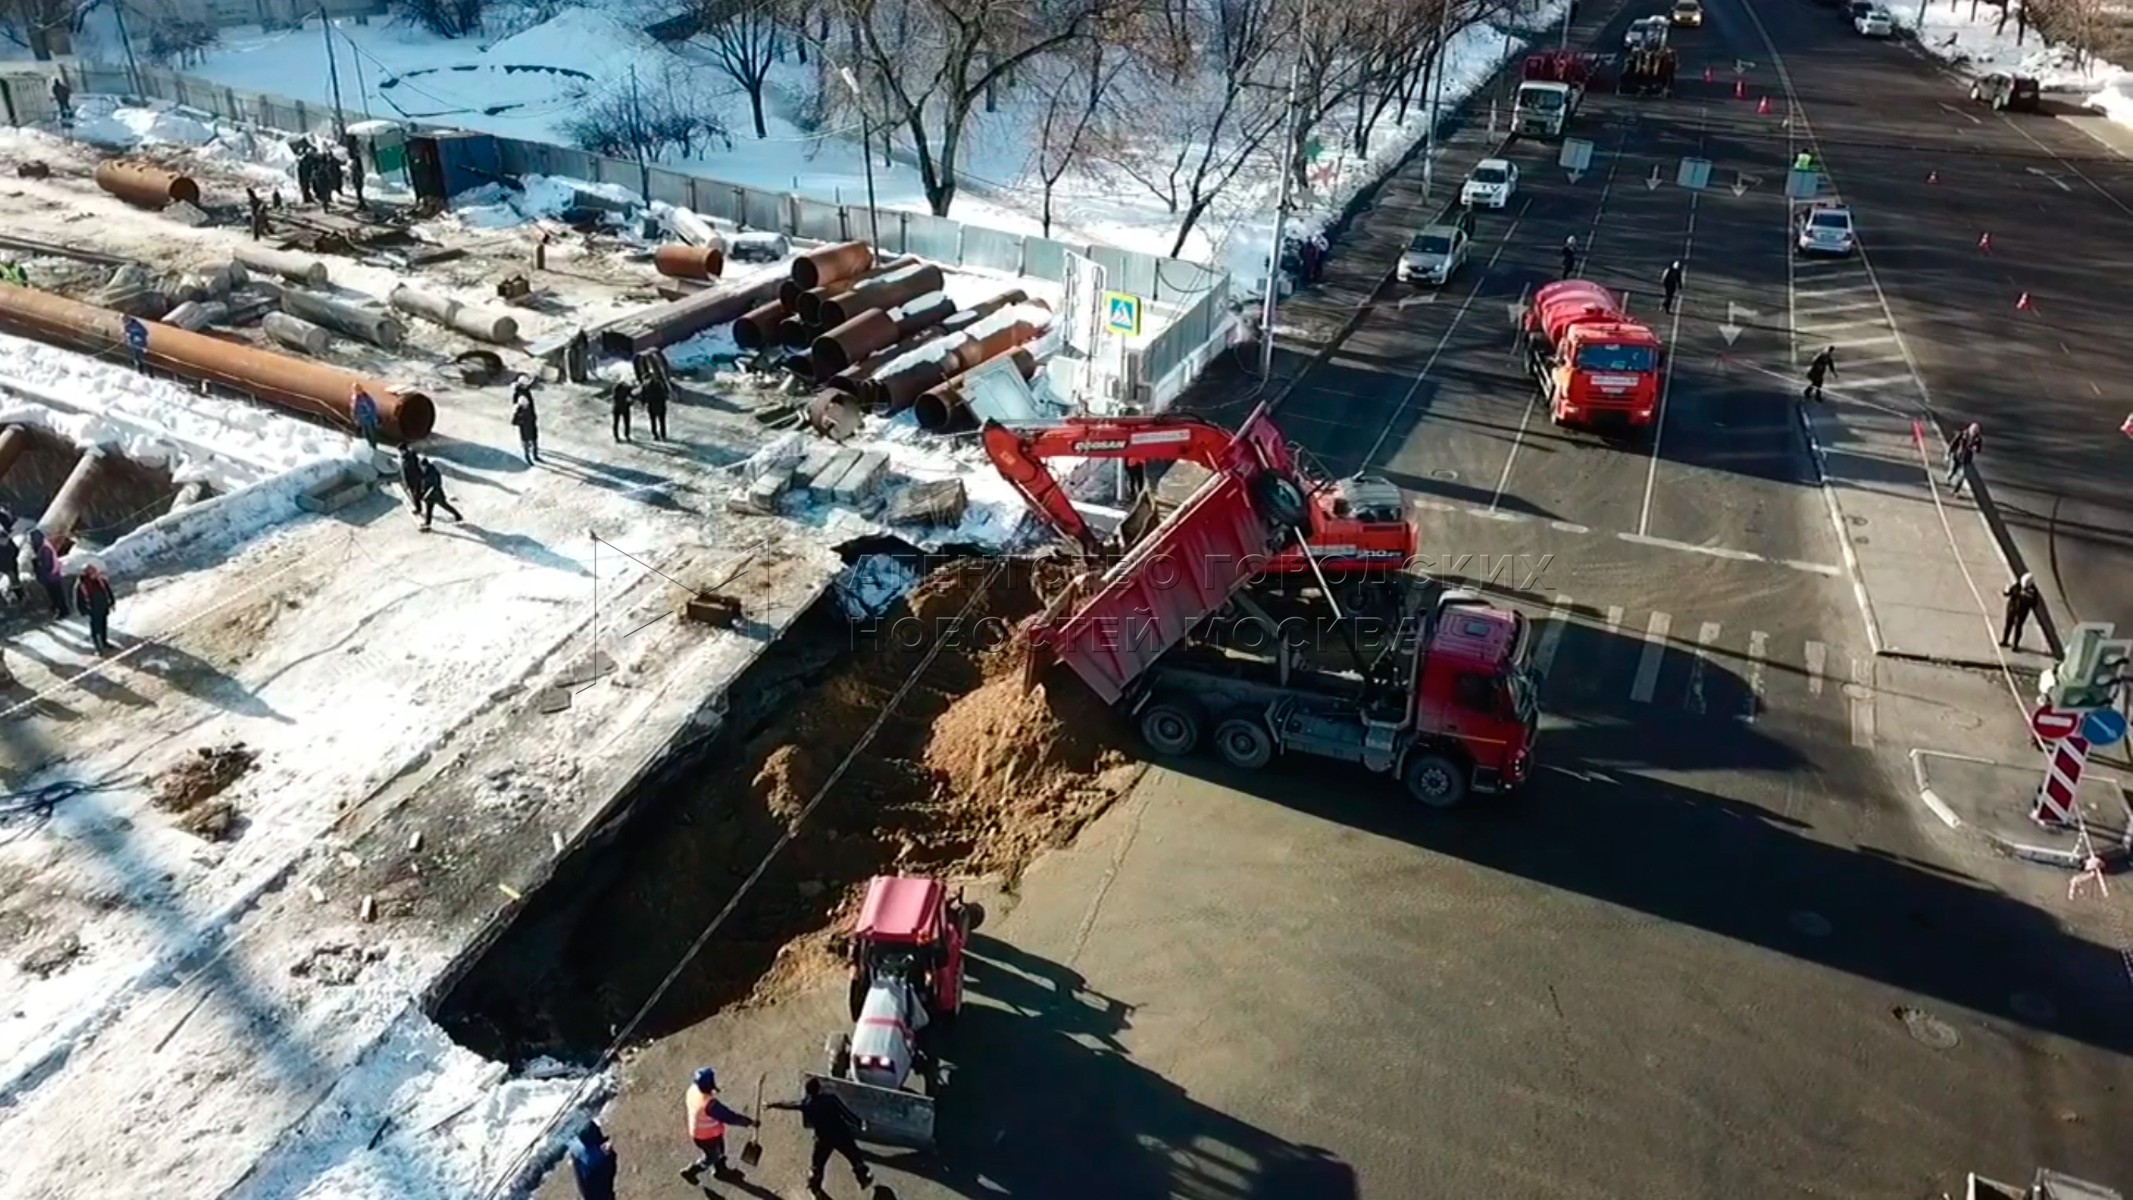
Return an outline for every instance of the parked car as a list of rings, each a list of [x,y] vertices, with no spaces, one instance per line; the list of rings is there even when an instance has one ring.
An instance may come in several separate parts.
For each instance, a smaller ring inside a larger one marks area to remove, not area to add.
[[[1471,207],[1486,207],[1500,210],[1506,207],[1516,192],[1519,181],[1519,173],[1516,165],[1503,158],[1489,158],[1478,163],[1462,185],[1461,203]]]
[[[1698,28],[1703,24],[1704,14],[1700,0],[1676,0],[1670,11],[1669,17],[1672,25],[1678,27]]]
[[[1401,283],[1442,285],[1448,282],[1466,262],[1471,248],[1471,238],[1466,230],[1457,225],[1447,223],[1428,226],[1415,235],[1397,265],[1396,276]]]
[[[1839,11],[1849,25],[1856,29],[1859,20],[1876,6],[1871,0],[1848,0],[1839,5]]]
[[[1796,238],[1796,248],[1801,255],[1850,255],[1857,249],[1855,228],[1849,209],[1836,205],[1815,205],[1801,216]]]
[[[2037,111],[2041,106],[2041,88],[2037,79],[2001,73],[1990,73],[1978,78],[1970,88],[1971,100],[1987,103],[1997,111],[2019,110],[2024,111]]]
[[[1666,45],[1669,31],[1669,18],[1663,15],[1654,15],[1632,20],[1625,33],[1624,50],[1631,52],[1641,50],[1662,48]]]
[[[1895,27],[1893,17],[1886,9],[1879,7],[1871,7],[1864,13],[1857,16],[1854,21],[1854,27],[1861,36],[1874,37],[1889,37],[1893,35]]]

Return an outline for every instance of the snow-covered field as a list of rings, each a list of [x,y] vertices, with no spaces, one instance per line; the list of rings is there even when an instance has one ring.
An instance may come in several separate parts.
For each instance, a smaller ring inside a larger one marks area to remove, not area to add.
[[[2081,93],[2087,102],[2120,123],[2133,125],[2133,69],[2093,60],[2076,67],[2077,56],[2066,47],[2048,45],[2033,28],[2023,35],[2009,10],[1965,0],[1932,0],[1922,10],[1906,3],[1889,6],[1898,25],[1913,32],[1924,49],[1973,75],[1999,71],[2035,77],[2046,91]]]
[[[603,11],[572,7],[542,24],[491,42],[439,39],[396,20],[336,26],[343,103],[368,115],[455,125],[536,141],[564,143],[563,126],[588,98],[627,84],[633,67],[644,87],[716,88],[724,78],[706,66],[702,50],[667,48]],[[730,141],[665,165],[742,185],[862,203],[867,184],[856,127],[809,133],[799,122],[817,84],[815,68],[782,62],[771,69],[766,107],[767,138],[753,138],[746,98],[729,86],[721,103]],[[1043,96],[1034,88],[1006,90],[997,112],[973,116],[957,173],[964,188],[950,215],[966,223],[1018,233],[1041,232],[1041,196],[1032,131]],[[1055,234],[1154,254],[1170,254],[1180,222],[1164,200],[1123,172],[1094,165],[1069,170],[1054,192]],[[314,25],[301,30],[231,30],[192,72],[230,86],[321,103],[330,102],[325,42]],[[1179,256],[1222,265],[1241,281],[1263,277],[1278,182],[1271,143],[1242,170],[1189,235]],[[1340,111],[1328,116],[1311,189],[1296,212],[1301,228],[1311,229],[1401,158],[1422,137],[1428,115],[1419,101],[1401,122],[1389,115],[1373,129],[1366,153],[1349,154],[1341,144],[1351,118]],[[1443,95],[1447,106],[1459,102],[1523,45],[1486,24],[1457,33],[1448,52]],[[926,205],[918,173],[905,155],[893,167],[876,162],[875,187],[882,207],[922,211]],[[1561,15],[1563,0],[1543,0],[1526,22],[1544,26]]]

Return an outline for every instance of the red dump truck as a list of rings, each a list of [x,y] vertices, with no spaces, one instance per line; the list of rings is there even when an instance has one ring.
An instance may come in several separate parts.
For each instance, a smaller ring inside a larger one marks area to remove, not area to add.
[[[1183,755],[1206,746],[1237,768],[1260,769],[1282,752],[1350,762],[1398,778],[1417,802],[1448,808],[1475,792],[1506,792],[1529,777],[1537,728],[1539,681],[1529,668],[1532,632],[1526,619],[1469,593],[1421,583],[1369,656],[1351,639],[1353,670],[1310,666],[1295,618],[1279,623],[1259,608],[1247,585],[1307,525],[1309,497],[1287,444],[1262,409],[1248,419],[1192,496],[1088,587],[1064,594],[1024,632],[1033,670],[1056,664],[1073,671],[1099,698],[1129,714],[1154,750]],[[1220,629],[1260,621],[1273,636],[1222,638]]]
[[[1557,425],[1649,427],[1655,418],[1661,387],[1662,344],[1652,330],[1629,316],[1611,291],[1591,281],[1572,279],[1543,286],[1526,312],[1524,329],[1530,369]]]

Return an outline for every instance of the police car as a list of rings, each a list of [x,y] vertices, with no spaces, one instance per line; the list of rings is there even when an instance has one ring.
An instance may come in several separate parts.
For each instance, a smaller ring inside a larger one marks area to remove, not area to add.
[[[1801,216],[1796,238],[1796,248],[1801,255],[1823,254],[1850,255],[1856,250],[1856,236],[1851,214],[1847,208],[1834,205],[1816,205]]]

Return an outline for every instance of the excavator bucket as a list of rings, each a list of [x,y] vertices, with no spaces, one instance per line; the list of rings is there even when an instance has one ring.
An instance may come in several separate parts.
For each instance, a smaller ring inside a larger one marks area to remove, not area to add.
[[[929,1151],[935,1147],[935,1102],[931,1096],[867,1084],[830,1075],[811,1074],[807,1077],[844,1102],[862,1122],[860,1139],[872,1144]]]

